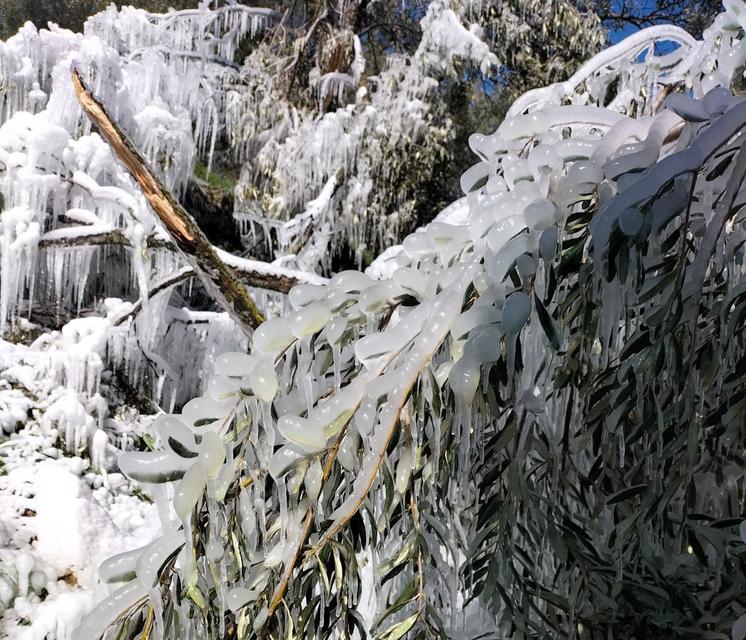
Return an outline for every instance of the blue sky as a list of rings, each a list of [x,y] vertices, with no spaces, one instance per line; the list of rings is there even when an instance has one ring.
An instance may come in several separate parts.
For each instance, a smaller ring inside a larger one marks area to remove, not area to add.
[[[616,44],[627,36],[639,30],[638,28],[630,24],[625,24],[623,28],[614,28],[609,31],[609,40],[610,44]]]

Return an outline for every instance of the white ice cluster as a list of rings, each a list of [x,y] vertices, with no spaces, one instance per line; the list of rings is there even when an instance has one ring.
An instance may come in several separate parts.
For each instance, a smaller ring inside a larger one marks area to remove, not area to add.
[[[258,157],[258,164],[247,163],[237,193],[246,195],[245,182],[258,179],[257,169],[270,167],[279,192],[267,209],[247,214],[241,196],[236,218],[245,225],[263,225],[282,275],[317,283],[322,280],[298,272],[329,271],[332,248],[347,236],[362,259],[371,225],[380,245],[391,245],[399,236],[399,220],[410,205],[402,200],[397,214],[383,218],[367,214],[377,183],[394,180],[392,154],[443,142],[429,124],[437,82],[431,74],[446,72],[457,57],[473,59],[477,66],[496,62],[472,30],[466,30],[446,3],[432,3],[422,22],[427,36],[412,57],[394,56],[379,77],[367,77],[370,87],[359,86],[366,65],[359,39],[352,37],[353,60],[349,77],[356,100],[317,119],[298,111],[277,109],[275,80],[266,69],[266,47],[258,46],[240,69],[231,61],[243,39],[255,37],[276,18],[272,11],[230,3],[215,11],[203,2],[199,9],[156,15],[131,8],[110,8],[88,20],[81,35],[52,26],[40,30],[30,24],[0,46],[0,69],[4,83],[0,121],[0,191],[4,197],[0,239],[0,332],[35,308],[59,315],[95,315],[67,331],[73,344],[77,335],[85,345],[69,351],[79,354],[60,370],[75,391],[94,392],[105,354],[133,380],[152,379],[167,407],[201,390],[199,361],[220,349],[243,347],[227,320],[186,315],[169,307],[170,294],[185,264],[174,253],[140,192],[78,108],[70,78],[71,65],[80,69],[96,96],[131,137],[168,188],[179,196],[191,176],[198,154],[210,161],[218,138],[224,135],[239,160]],[[258,263],[224,256],[233,268],[267,269]],[[320,87],[331,86],[332,78],[320,79]],[[109,300],[99,301],[102,289]],[[260,302],[273,302],[260,293]]]
[[[69,342],[66,359],[58,370],[73,391],[95,395],[105,353],[135,380],[147,375],[169,390],[166,403],[177,401],[175,391],[191,393],[201,390],[199,360],[213,357],[216,350],[241,347],[230,322],[221,316],[198,317],[168,307],[171,286],[161,291],[159,285],[180,273],[185,263],[167,245],[167,239],[129,175],[116,162],[107,144],[94,132],[78,107],[71,79],[71,66],[80,69],[93,91],[132,138],[169,189],[180,195],[193,171],[197,153],[210,156],[219,132],[223,129],[227,86],[236,71],[228,62],[243,39],[255,36],[275,19],[272,11],[230,4],[216,11],[206,7],[158,16],[128,7],[118,11],[113,5],[87,21],[84,34],[75,34],[52,25],[40,30],[29,23],[0,47],[0,72],[4,87],[0,100],[0,191],[4,199],[0,231],[0,331],[4,331],[20,317],[38,309],[63,318],[85,311],[90,317],[75,320],[62,330]],[[102,303],[97,298],[96,289],[111,297]],[[135,297],[139,303],[121,302]]]
[[[274,256],[302,270],[329,270],[329,257],[346,241],[356,250],[358,262],[371,243],[385,247],[399,241],[414,203],[404,191],[394,196],[393,213],[386,211],[387,204],[380,201],[384,186],[400,180],[411,168],[397,166],[396,158],[417,157],[421,163],[442,152],[451,130],[437,124],[439,79],[453,72],[456,61],[472,64],[486,73],[499,62],[486,44],[479,39],[479,26],[463,27],[462,20],[450,7],[450,2],[431,2],[420,24],[424,35],[412,56],[390,55],[386,67],[376,76],[368,75],[362,84],[365,61],[357,35],[353,39],[354,60],[351,74],[327,74],[318,80],[321,97],[336,92],[343,106],[324,114],[292,108],[277,109],[278,97],[269,75],[260,71],[265,53],[261,48],[246,60],[241,77],[253,89],[233,92],[228,105],[229,126],[237,155],[245,163],[237,190],[236,218],[251,238],[260,224]],[[258,195],[256,186],[268,181],[268,194]]]
[[[317,550],[342,530],[365,503],[374,523],[386,508],[380,491],[369,495],[383,464],[391,468],[396,488],[403,495],[427,434],[449,428],[455,432],[455,467],[468,474],[473,443],[481,437],[475,398],[486,394],[485,373],[496,360],[504,358],[515,402],[535,414],[548,434],[559,428],[557,417],[568,398],[540,394],[551,388],[552,360],[547,354],[562,348],[562,333],[542,301],[548,264],[554,262],[567,219],[593,197],[598,199],[600,212],[592,225],[592,259],[603,277],[612,233],[638,238],[665,224],[684,207],[674,196],[658,220],[643,219],[639,209],[660,187],[700,163],[710,149],[725,144],[746,121],[746,103],[727,89],[746,61],[742,37],[746,16],[742,0],[731,0],[700,43],[674,27],[652,27],[596,56],[566,82],[530,93],[518,100],[494,135],[474,135],[470,144],[482,161],[463,175],[464,198],[381,257],[367,274],[346,270],[320,285],[302,284],[289,291],[290,314],[264,322],[253,334],[250,353],[232,352],[218,357],[205,394],[187,403],[179,414],[165,415],[156,422],[161,449],[122,455],[121,470],[135,480],[160,485],[163,536],[137,553],[114,558],[102,568],[102,577],[118,587],[77,631],[81,640],[98,638],[122,611],[149,601],[155,612],[155,634],[164,633],[158,570],[172,559],[190,598],[199,606],[207,593],[217,593],[217,632],[222,636],[226,610],[235,612],[239,630],[262,628],[284,592],[278,574],[290,575],[305,542],[306,522],[315,523],[322,532],[310,542]],[[464,541],[457,512],[453,513],[439,573],[457,573]],[[294,153],[294,162],[324,162],[345,140],[321,139]],[[317,503],[334,460],[342,467],[335,481],[332,513],[319,513]],[[208,634],[201,617],[178,610],[180,627],[196,638]],[[620,312],[608,304],[604,341],[621,340]],[[426,424],[418,421],[424,403],[438,404],[452,397],[453,421],[433,409]],[[410,424],[407,443],[391,451],[388,447],[399,424]],[[193,524],[197,516],[210,541],[195,552]],[[416,101],[417,95],[399,94],[384,82],[379,91],[393,101]],[[664,87],[685,86],[691,97],[677,96],[664,106]],[[721,180],[702,185],[704,202],[724,187]],[[434,478],[441,452],[433,451],[423,478]],[[661,41],[673,41],[677,48],[661,57],[654,52]],[[514,370],[518,335],[521,339],[523,369]],[[607,104],[608,89],[619,77],[619,89]],[[545,558],[545,572],[551,576],[557,559]],[[685,129],[691,121],[711,123],[699,130]],[[456,591],[452,605],[456,609],[464,598]],[[317,186],[337,169],[324,170]],[[468,492],[467,474],[461,485]]]
[[[0,341],[0,637],[33,640],[68,638],[81,619],[106,594],[97,577],[98,565],[113,553],[142,545],[159,532],[155,507],[132,493],[130,484],[116,467],[117,453],[132,447],[143,427],[135,410],[110,417],[102,398],[82,398],[56,381],[55,369],[66,345],[60,332],[44,334],[28,346]]]

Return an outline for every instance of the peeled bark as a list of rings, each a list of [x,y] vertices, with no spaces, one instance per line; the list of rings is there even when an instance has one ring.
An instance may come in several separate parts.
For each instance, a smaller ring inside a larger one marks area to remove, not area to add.
[[[78,100],[85,112],[111,147],[117,157],[138,183],[151,207],[158,217],[176,246],[199,277],[209,294],[249,335],[264,319],[262,313],[230,268],[219,257],[215,249],[189,213],[180,205],[148,167],[146,162],[128,137],[109,116],[104,108],[86,86],[77,69],[72,69],[72,80]]]

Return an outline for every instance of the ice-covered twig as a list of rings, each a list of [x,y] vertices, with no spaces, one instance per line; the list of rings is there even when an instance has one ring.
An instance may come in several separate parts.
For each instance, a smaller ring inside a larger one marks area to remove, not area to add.
[[[129,57],[134,59],[152,51],[159,51],[165,54],[172,56],[196,59],[200,59],[204,58],[206,62],[238,71],[240,71],[241,66],[234,62],[220,56],[214,55],[203,56],[196,52],[183,50],[174,50],[164,45],[158,46],[145,47],[131,53]]]
[[[157,283],[149,290],[148,295],[150,299],[159,293],[172,287],[195,275],[193,270],[189,267],[184,267],[174,274]],[[122,313],[113,320],[112,325],[117,326],[122,324],[130,318],[136,315],[143,306],[142,299],[138,299],[129,310]]]
[[[507,112],[508,117],[519,115],[534,108],[553,103],[559,104],[564,97],[573,95],[581,84],[606,67],[610,67],[621,60],[637,54],[650,46],[662,41],[671,41],[676,43],[689,54],[695,49],[698,43],[692,36],[682,29],[673,25],[657,25],[642,30],[627,37],[619,43],[602,51],[580,67],[571,77],[564,81],[528,91],[516,100]]]
[[[183,18],[199,18],[206,16],[211,20],[217,19],[227,13],[232,12],[237,12],[244,13],[252,17],[259,17],[267,19],[276,18],[280,16],[279,12],[269,8],[259,7],[255,7],[239,4],[232,4],[210,10],[209,14],[199,9],[187,9],[175,11],[170,11],[167,13],[159,13],[147,12],[148,18],[159,20],[162,25]]]

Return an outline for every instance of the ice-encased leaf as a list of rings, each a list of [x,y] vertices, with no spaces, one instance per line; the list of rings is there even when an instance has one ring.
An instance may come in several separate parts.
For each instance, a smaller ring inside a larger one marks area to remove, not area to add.
[[[331,344],[337,344],[340,340],[348,324],[346,318],[334,318],[326,325],[325,332],[328,342]]]
[[[297,311],[290,317],[289,322],[290,329],[294,336],[301,337],[313,334],[319,332],[331,318],[331,313],[328,307],[321,302],[315,301],[308,304]]]
[[[635,237],[639,232],[643,223],[643,217],[640,211],[636,209],[629,208],[622,211],[619,214],[618,222],[620,230],[628,237]]]
[[[115,583],[128,582],[132,580],[136,577],[136,565],[137,561],[148,545],[115,555],[102,562],[98,571],[100,579],[107,583]]]
[[[225,460],[226,454],[226,448],[222,438],[218,433],[212,432],[203,434],[199,449],[199,457],[200,463],[204,468],[209,478],[215,476],[220,470]]]
[[[454,394],[459,400],[468,405],[473,399],[478,387],[480,378],[480,370],[478,364],[463,357],[451,367],[448,378],[449,382]]]
[[[174,510],[179,517],[183,519],[188,518],[205,489],[207,482],[207,471],[203,465],[196,461],[185,473],[176,488],[173,499],[173,504]]]
[[[556,207],[553,202],[544,198],[534,200],[534,201],[527,206],[523,213],[527,225],[530,229],[543,230],[553,224],[556,214]]]
[[[218,403],[206,396],[202,396],[191,400],[184,405],[181,412],[181,419],[187,426],[192,428],[197,433],[201,433],[210,429],[217,428],[219,421],[225,418],[229,410],[223,403]]]
[[[541,233],[539,240],[539,251],[541,258],[548,262],[553,260],[557,252],[558,234],[558,230],[556,226],[550,226]]]
[[[308,284],[298,284],[291,289],[288,295],[289,302],[294,309],[298,310],[312,303],[323,299],[327,293],[328,287],[320,285]]]
[[[278,351],[290,345],[295,339],[295,338],[286,320],[281,318],[271,319],[266,321],[256,329],[253,335],[253,346],[256,351],[267,353]]]
[[[271,402],[277,393],[278,385],[278,379],[271,362],[265,361],[257,365],[250,374],[249,378],[251,389],[257,398],[265,402]]]
[[[242,587],[234,587],[227,592],[226,597],[226,603],[228,607],[232,612],[237,613],[242,608],[248,604],[255,601],[261,593],[260,591],[249,589]]]
[[[174,533],[168,534],[161,537],[148,544],[142,551],[136,563],[136,572],[137,576],[144,588],[149,591],[157,584],[161,571],[168,560],[183,546],[185,542],[183,533],[179,531]]]
[[[327,440],[324,429],[324,425],[319,422],[295,416],[283,416],[278,419],[277,428],[281,435],[291,442],[309,453],[321,451],[325,448]]]
[[[238,352],[222,353],[215,359],[215,372],[225,376],[232,377],[245,378],[250,374],[256,364],[256,358],[248,354]]]
[[[96,606],[91,612],[84,617],[80,624],[73,632],[73,637],[77,640],[99,640],[105,632],[121,614],[131,608],[146,596],[147,592],[138,579],[133,581],[121,587]]]
[[[168,415],[158,419],[154,425],[155,429],[159,435],[164,446],[172,451],[179,456],[187,459],[196,457],[198,448],[194,433],[180,420],[176,416]]]
[[[304,479],[304,485],[308,499],[312,502],[316,502],[321,491],[323,472],[321,462],[317,456],[311,462],[306,472]]]
[[[682,94],[672,94],[666,100],[665,107],[672,110],[683,119],[692,122],[700,122],[709,120],[711,116],[702,101],[691,98]]]
[[[119,456],[119,469],[128,477],[139,482],[156,483],[161,483],[173,481],[182,477],[188,469],[192,466],[193,462],[188,459],[183,458],[170,451],[136,452],[125,452]]]
[[[501,326],[507,335],[513,335],[518,334],[526,323],[530,315],[531,306],[529,297],[524,293],[519,291],[514,293],[507,297],[502,311]]]

